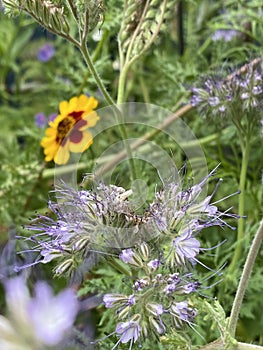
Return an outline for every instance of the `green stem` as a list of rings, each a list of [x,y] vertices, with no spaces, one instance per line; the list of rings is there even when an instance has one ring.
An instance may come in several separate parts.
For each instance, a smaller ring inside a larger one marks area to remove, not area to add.
[[[102,48],[104,44],[108,37],[108,33],[109,34],[107,30],[104,30],[102,37],[97,46],[93,54],[92,55],[92,62],[95,62],[98,58]],[[83,80],[79,89],[78,90],[78,94],[80,94],[84,91],[83,90],[86,85],[88,79],[90,75],[90,71],[89,68],[84,76]]]
[[[231,275],[234,271],[236,266],[240,259],[242,252],[243,247],[244,229],[244,218],[243,218],[245,210],[244,211],[245,203],[245,192],[246,178],[249,158],[250,148],[249,136],[246,143],[242,149],[242,162],[240,176],[239,188],[241,192],[239,196],[239,201],[238,214],[240,217],[238,221],[237,239],[237,243],[236,248],[233,259],[229,267],[229,274]]]
[[[250,275],[252,271],[253,266],[261,245],[263,238],[263,221],[262,219],[258,230],[251,245],[246,261],[240,280],[235,297],[233,304],[229,321],[229,330],[230,334],[234,337],[235,335],[238,318],[240,310],[246,289]]]
[[[129,69],[129,65],[125,65],[121,71],[120,73],[118,86],[117,103],[118,104],[120,104],[124,102],[124,98],[125,86],[127,75]]]
[[[112,98],[108,92],[97,71],[94,65],[91,57],[89,53],[85,42],[81,42],[80,46],[79,44],[78,46],[88,67],[96,82],[101,92],[109,105],[115,105],[115,101]]]
[[[118,124],[123,142],[126,150],[130,169],[131,179],[133,182],[136,178],[136,174],[134,161],[131,149],[129,144],[127,140],[128,138],[127,132],[125,126],[122,121],[122,115],[120,109],[116,106],[114,101],[110,95],[107,91],[93,63],[91,56],[90,56],[85,42],[83,42],[78,46],[85,60],[87,65],[95,80],[101,92],[105,98],[109,105],[112,105]],[[124,87],[125,76],[123,76],[122,83]],[[118,104],[122,102],[117,101]]]

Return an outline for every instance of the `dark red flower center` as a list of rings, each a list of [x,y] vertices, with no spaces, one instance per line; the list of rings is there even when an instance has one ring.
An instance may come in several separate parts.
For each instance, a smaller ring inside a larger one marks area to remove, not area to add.
[[[85,113],[82,111],[73,111],[59,123],[57,129],[57,133],[56,142],[63,145],[63,141],[64,139],[72,129],[77,122],[79,127],[80,127],[86,124],[86,121],[83,120],[83,123],[81,122],[83,113]]]

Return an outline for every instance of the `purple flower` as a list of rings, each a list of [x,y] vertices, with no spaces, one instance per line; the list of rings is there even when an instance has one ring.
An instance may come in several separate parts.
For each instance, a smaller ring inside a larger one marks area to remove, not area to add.
[[[148,266],[152,269],[155,270],[159,267],[161,263],[159,259],[155,259],[151,261],[146,265]]]
[[[35,115],[35,122],[36,126],[40,128],[44,128],[45,127],[47,123],[47,119],[44,113],[39,113]]]
[[[132,250],[133,249],[124,249],[123,251],[122,249],[122,252],[119,256],[121,260],[125,263],[133,263],[133,259],[134,253]]]
[[[188,294],[198,291],[196,290],[200,287],[200,283],[198,282],[193,282],[189,283],[184,286],[182,286],[182,291],[184,294]]]
[[[177,262],[180,264],[184,264],[185,263],[185,259],[190,259],[188,260],[194,259],[197,254],[199,254],[200,247],[200,243],[197,239],[192,237],[192,233],[191,228],[187,228],[183,234],[173,240],[173,245],[175,248],[176,252],[175,253]]]
[[[126,343],[130,341],[132,345],[135,341],[136,342],[140,335],[141,328],[138,322],[134,321],[129,321],[127,322],[122,322],[117,325],[116,329],[116,333],[120,334],[121,336],[118,342],[114,347],[113,350],[120,342],[122,343]]]
[[[53,57],[55,53],[55,49],[53,45],[50,43],[46,43],[38,50],[38,54],[37,56],[39,61],[43,62],[47,62]]]
[[[175,316],[174,317],[175,323],[177,327],[181,327],[182,323],[185,322],[190,323],[193,321],[197,314],[196,310],[188,307],[188,302],[186,301],[181,301],[183,302],[174,303],[171,305],[170,310],[171,315]]]
[[[211,107],[212,106],[217,106],[220,102],[219,98],[217,97],[213,97],[215,96],[211,97],[208,99],[208,102]]]
[[[62,292],[57,296],[53,296],[52,290],[50,286],[43,282],[38,282],[35,287],[35,296],[28,304],[27,310],[36,336],[40,340],[46,345],[53,346],[60,342],[73,325],[77,312],[78,306],[76,297],[73,291],[68,289]]]
[[[175,291],[177,287],[177,283],[170,283],[172,284],[168,284],[165,288],[164,290],[165,294],[169,295],[170,294],[171,294]]]
[[[146,306],[147,310],[152,314],[155,316],[161,316],[159,315],[163,314],[164,310],[162,305],[161,304],[151,303],[147,303]]]
[[[136,301],[135,300],[135,295],[133,294],[129,296],[128,299],[127,304],[130,306],[135,305]]]
[[[1,317],[3,322],[0,325],[0,349],[11,349],[32,350],[56,345],[61,342],[73,325],[78,309],[77,299],[75,293],[71,290],[66,290],[53,297],[52,289],[44,282],[38,282],[35,287],[35,296],[31,298],[24,278],[20,277],[16,277],[9,280],[5,283],[6,296],[6,300],[8,311],[8,318]],[[1,326],[4,323],[9,330],[8,337],[5,331]]]
[[[139,279],[134,283],[134,287],[136,291],[140,291],[144,289],[143,288],[148,286],[149,284],[149,280],[145,278],[141,278]]]

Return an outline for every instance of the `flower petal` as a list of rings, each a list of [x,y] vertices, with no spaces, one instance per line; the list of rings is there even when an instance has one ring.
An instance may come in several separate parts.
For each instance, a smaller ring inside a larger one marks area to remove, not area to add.
[[[87,131],[83,131],[85,132],[81,132],[82,136],[81,140],[77,143],[71,142],[69,144],[69,150],[74,153],[81,153],[90,147],[90,146],[93,142],[93,140],[91,132]]]
[[[54,162],[59,165],[66,164],[68,161],[70,156],[69,153],[69,142],[67,138],[67,141],[63,148],[61,145],[58,150],[54,157]]]

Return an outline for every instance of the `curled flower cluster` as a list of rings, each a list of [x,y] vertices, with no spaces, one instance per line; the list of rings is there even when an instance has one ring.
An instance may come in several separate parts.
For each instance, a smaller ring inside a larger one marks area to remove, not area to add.
[[[35,245],[32,251],[39,251],[39,256],[33,264],[40,262],[45,264],[55,259],[59,261],[55,271],[58,275],[73,271],[91,257],[93,249],[98,249],[102,250],[104,246],[109,247],[115,247],[121,245],[121,240],[128,240],[128,235],[123,234],[130,226],[132,231],[138,231],[137,226],[132,226],[131,213],[132,207],[127,198],[132,193],[118,186],[101,184],[97,186],[96,191],[87,191],[85,190],[77,191],[65,185],[60,188],[56,188],[56,193],[59,203],[49,202],[49,208],[57,217],[56,221],[50,217],[39,215],[27,229],[38,232],[29,238]]]
[[[105,307],[113,309],[119,321],[114,332],[120,337],[117,343],[125,343],[130,341],[130,345],[140,339],[146,338],[150,336],[158,337],[166,333],[166,330],[173,326],[179,329],[186,325],[192,326],[197,312],[191,300],[192,294],[198,291],[200,284],[187,269],[178,267],[172,272],[167,272],[166,255],[159,257],[156,256],[156,249],[152,249],[147,243],[143,242],[136,247],[122,250],[119,256],[120,260],[133,270],[132,284],[129,290],[132,290],[132,294],[127,295],[117,293],[105,294],[103,300]]]
[[[203,189],[209,179],[215,172],[211,172],[208,176],[203,179],[200,183],[185,190],[181,189],[178,183],[172,182],[164,186],[162,190],[156,193],[154,202],[150,204],[144,213],[136,214],[133,203],[129,198],[133,191],[112,185],[100,184],[92,190],[85,190],[77,191],[65,185],[55,189],[58,202],[49,201],[49,209],[56,215],[56,219],[39,214],[28,228],[35,233],[28,238],[34,245],[31,251],[38,252],[38,256],[33,264],[38,263],[47,263],[55,259],[58,263],[55,270],[57,274],[73,273],[77,268],[89,261],[96,251],[114,254],[118,254],[119,250],[135,246],[139,242],[158,242],[159,246],[163,249],[166,255],[166,263],[172,268],[189,264],[193,266],[197,261],[197,256],[201,250],[200,243],[196,237],[202,229],[212,226],[222,226],[226,225],[222,217],[232,216],[227,213],[221,213],[215,205],[211,203],[212,195],[202,199]],[[159,260],[152,259],[149,263],[153,267],[159,264]],[[126,250],[128,264],[131,258]],[[123,257],[125,262],[125,251]]]
[[[179,329],[185,325],[192,326],[197,313],[192,298],[201,287],[201,283],[194,277],[193,268],[199,262],[198,257],[202,250],[201,245],[197,237],[204,228],[215,226],[230,226],[224,221],[224,217],[237,217],[232,214],[220,212],[215,204],[211,202],[214,193],[204,198],[204,187],[216,171],[212,171],[201,182],[186,189],[182,189],[179,183],[172,182],[165,184],[161,190],[155,193],[155,199],[143,213],[137,214],[134,208],[133,201],[129,199],[133,191],[112,185],[99,184],[92,190],[75,190],[64,184],[56,190],[58,202],[49,201],[49,209],[57,216],[56,220],[40,214],[28,228],[35,232],[28,238],[34,245],[31,251],[38,252],[38,257],[33,264],[57,261],[55,273],[59,275],[71,274],[81,270],[85,272],[90,268],[90,260],[103,255],[117,271],[124,271],[131,282],[126,294],[124,289],[120,292],[103,295],[106,308],[115,310],[119,322],[114,332],[119,338],[117,344],[130,342],[130,347],[139,339],[147,338],[150,333],[158,337],[164,334],[169,327],[174,326]]]
[[[192,106],[197,106],[202,111],[213,115],[223,116],[227,115],[231,117],[236,116],[240,117],[245,113],[250,113],[261,107],[263,95],[263,89],[262,68],[260,63],[253,65],[248,65],[245,73],[240,72],[240,74],[234,74],[226,79],[209,78],[204,83],[202,88],[193,87],[191,102]]]

